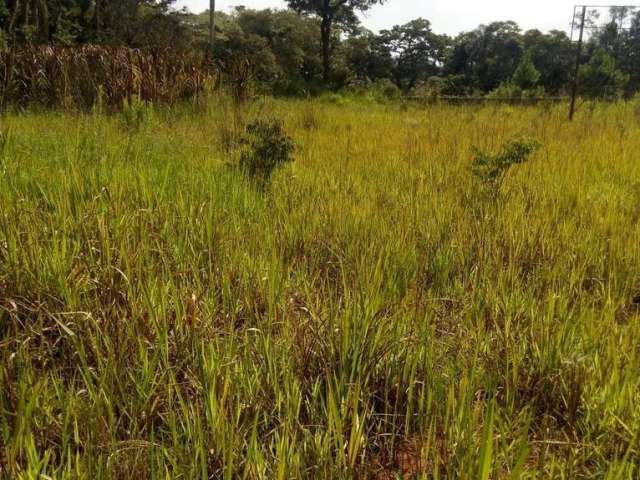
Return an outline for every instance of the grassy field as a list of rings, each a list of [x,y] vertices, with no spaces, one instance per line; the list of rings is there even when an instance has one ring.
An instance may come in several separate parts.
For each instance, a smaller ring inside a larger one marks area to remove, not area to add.
[[[229,165],[240,119],[222,98],[208,103],[114,115],[45,113],[7,114],[2,119],[0,170],[0,478],[116,478],[327,479],[460,478],[465,479],[572,478],[634,479],[640,475],[640,112],[633,103],[583,107],[574,123],[567,123],[565,107],[410,107],[263,99],[248,107],[242,118],[279,116],[296,143],[295,161],[276,172],[269,186],[259,189]],[[473,146],[492,153],[517,135],[527,135],[542,145],[527,162],[510,169],[499,191],[491,196],[472,170]]]

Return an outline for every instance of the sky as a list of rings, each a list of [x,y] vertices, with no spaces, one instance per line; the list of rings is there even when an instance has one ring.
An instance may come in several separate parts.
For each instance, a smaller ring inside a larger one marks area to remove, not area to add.
[[[570,30],[571,19],[576,0],[405,0],[387,0],[384,5],[374,7],[362,17],[363,24],[370,29],[376,31],[405,23],[420,16],[431,21],[435,32],[455,35],[460,32],[472,30],[481,24],[499,20],[515,20],[524,29],[537,28],[544,31],[553,29]],[[249,8],[284,8],[287,3],[283,0],[216,0],[216,10],[228,11],[234,6],[243,5]],[[208,9],[209,0],[178,0],[175,5],[185,6],[195,13]]]

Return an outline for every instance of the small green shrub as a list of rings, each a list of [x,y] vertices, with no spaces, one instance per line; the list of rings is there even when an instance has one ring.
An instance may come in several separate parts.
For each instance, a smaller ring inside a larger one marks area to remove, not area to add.
[[[521,88],[514,84],[509,82],[503,82],[495,89],[487,93],[486,97],[493,99],[518,99],[522,97],[523,92]]]
[[[377,101],[381,103],[399,100],[401,96],[401,92],[397,85],[391,81],[387,79],[379,79],[370,84],[370,88],[371,96]]]
[[[256,120],[246,126],[246,133],[241,140],[241,145],[244,147],[240,158],[240,167],[249,179],[264,182],[268,181],[276,169],[289,162],[293,161],[292,154],[295,148],[293,141],[285,132],[282,121],[275,119],[269,120]]]
[[[523,137],[513,139],[507,142],[499,153],[492,153],[484,151],[474,146],[472,149],[474,156],[472,167],[472,171],[476,178],[493,193],[497,193],[499,190],[509,169],[514,165],[522,164],[528,160],[529,156],[539,148],[540,144],[535,140]]]
[[[500,86],[486,94],[486,97],[490,99],[499,99],[516,101],[519,100],[533,100],[542,99],[545,97],[546,93],[543,86],[534,87],[527,89],[523,89],[519,86],[511,82],[502,82]]]

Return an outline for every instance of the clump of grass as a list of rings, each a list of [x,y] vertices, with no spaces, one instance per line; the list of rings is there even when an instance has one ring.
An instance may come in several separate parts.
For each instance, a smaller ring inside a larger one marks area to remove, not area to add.
[[[128,133],[138,133],[144,125],[149,124],[154,119],[153,105],[147,102],[144,102],[139,96],[135,95],[124,102],[120,116],[123,127]]]
[[[231,95],[236,105],[241,107],[248,103],[253,97],[255,93],[255,82],[253,68],[247,59],[236,59],[231,61],[224,79],[229,89]]]
[[[300,127],[304,130],[309,131],[313,131],[317,130],[320,126],[320,121],[318,112],[316,107],[312,105],[308,104],[303,108],[301,112],[301,116],[299,121]]]

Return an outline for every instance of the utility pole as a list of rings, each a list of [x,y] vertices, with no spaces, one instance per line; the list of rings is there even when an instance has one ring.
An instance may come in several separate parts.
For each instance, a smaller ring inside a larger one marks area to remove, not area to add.
[[[215,0],[210,0],[209,17],[209,43],[210,51],[212,58],[214,54],[215,32]]]
[[[575,72],[573,81],[571,101],[569,116],[569,120],[573,120],[575,109],[576,100],[578,92],[579,84],[579,76],[582,57],[583,37],[587,10],[587,6],[582,6],[582,10],[579,37],[577,49]]]

